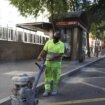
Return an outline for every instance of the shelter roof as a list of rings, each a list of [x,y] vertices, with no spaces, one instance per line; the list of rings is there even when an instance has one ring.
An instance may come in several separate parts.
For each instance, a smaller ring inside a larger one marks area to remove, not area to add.
[[[37,31],[48,32],[53,29],[52,24],[49,22],[34,22],[30,23],[24,23],[18,24],[15,26],[25,29],[30,30],[36,32]],[[60,21],[65,20],[69,21],[67,20],[72,21],[77,21],[81,23],[79,24],[82,24],[86,29],[88,25],[88,22],[87,15],[85,11],[75,11],[77,12],[72,12],[64,14],[63,18],[58,20],[54,20],[56,21]]]
[[[40,31],[45,32],[50,30],[51,28],[52,30],[52,24],[47,22],[33,22],[31,23],[24,23],[15,25],[17,26],[17,27],[29,30],[36,32],[37,30]]]
[[[88,26],[88,19],[86,11],[76,11],[72,12],[66,13],[64,15],[64,20],[74,21],[78,21],[79,22],[84,26],[87,28]]]

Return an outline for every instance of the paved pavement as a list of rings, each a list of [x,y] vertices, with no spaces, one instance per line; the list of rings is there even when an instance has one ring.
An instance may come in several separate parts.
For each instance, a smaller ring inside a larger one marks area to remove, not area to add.
[[[34,63],[34,60],[31,60],[29,61],[12,62],[8,63],[2,62],[0,64],[0,85],[1,83],[0,88],[0,97],[1,101],[3,101],[7,98],[4,97],[7,97],[11,95],[11,89],[13,85],[11,79],[12,76],[17,75],[24,73],[26,73],[30,75],[37,75],[38,69]],[[99,59],[103,58],[104,57],[100,57],[98,58],[88,58],[82,63],[77,62],[79,61],[63,61],[62,64],[62,75],[63,77],[69,73],[76,71],[77,69],[82,67],[85,66],[90,63],[98,60]],[[38,85],[41,85],[44,81],[44,76],[42,75],[41,77]]]

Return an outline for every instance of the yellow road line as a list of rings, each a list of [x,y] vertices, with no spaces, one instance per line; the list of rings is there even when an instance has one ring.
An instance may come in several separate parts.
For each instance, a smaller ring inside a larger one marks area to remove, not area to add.
[[[105,98],[94,98],[92,99],[88,99],[76,100],[67,101],[63,102],[65,101],[61,102],[56,102],[51,104],[50,102],[50,105],[63,105],[70,104],[68,105],[73,104],[78,104],[87,103],[94,102],[105,101]]]
[[[105,91],[105,88],[95,85],[89,83],[83,82],[81,82],[82,84],[93,87],[94,88],[101,89],[99,90]]]

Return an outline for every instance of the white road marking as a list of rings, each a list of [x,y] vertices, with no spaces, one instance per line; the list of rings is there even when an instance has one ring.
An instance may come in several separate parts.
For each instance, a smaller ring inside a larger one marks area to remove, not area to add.
[[[37,72],[33,71],[35,72],[31,71],[12,71],[4,73],[4,75],[11,75],[9,76],[20,75],[24,74],[31,75],[32,76],[37,74]]]
[[[95,85],[85,82],[80,82],[83,84],[94,88],[99,89],[103,91],[105,91],[105,88],[103,87],[102,87]]]

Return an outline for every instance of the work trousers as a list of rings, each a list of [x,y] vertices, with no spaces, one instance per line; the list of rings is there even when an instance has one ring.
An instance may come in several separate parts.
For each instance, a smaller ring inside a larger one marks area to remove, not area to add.
[[[58,89],[58,83],[60,79],[61,72],[61,68],[59,67],[47,67],[46,65],[45,72],[45,90],[51,90],[51,81],[53,81],[52,89],[53,88],[54,89]]]

